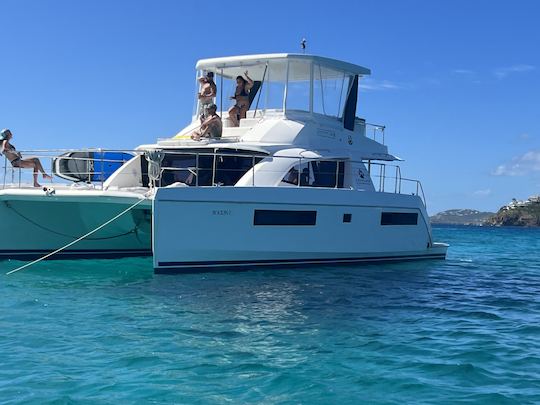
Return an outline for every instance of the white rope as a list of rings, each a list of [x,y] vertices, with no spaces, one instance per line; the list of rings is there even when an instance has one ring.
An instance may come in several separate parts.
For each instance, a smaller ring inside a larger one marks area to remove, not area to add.
[[[64,246],[40,258],[8,272],[5,274],[8,275],[17,272],[33,265],[52,256],[57,253],[70,247],[103,228],[117,219],[146,200],[146,197],[138,201],[117,215],[93,230],[75,240]]]
[[[146,159],[149,163],[148,168],[148,175],[151,181],[153,186],[155,187],[155,183],[161,178],[161,164],[165,156],[164,152],[156,150],[151,151],[146,151],[145,154]]]

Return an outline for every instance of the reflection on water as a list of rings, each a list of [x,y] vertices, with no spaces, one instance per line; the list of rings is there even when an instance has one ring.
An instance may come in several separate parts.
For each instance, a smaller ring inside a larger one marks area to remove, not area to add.
[[[540,392],[540,350],[537,337],[540,320],[540,264],[537,256],[539,233],[501,230],[456,229],[435,229],[437,238],[452,244],[448,260],[341,267],[326,267],[167,276],[153,275],[151,259],[46,262],[10,277],[0,276],[0,354],[3,361],[0,383],[0,397],[41,402],[46,399],[61,401],[130,402],[135,398],[144,402],[263,402],[356,403],[364,399],[374,403],[467,401],[472,402],[535,402]],[[15,262],[2,262],[2,268],[20,265]]]

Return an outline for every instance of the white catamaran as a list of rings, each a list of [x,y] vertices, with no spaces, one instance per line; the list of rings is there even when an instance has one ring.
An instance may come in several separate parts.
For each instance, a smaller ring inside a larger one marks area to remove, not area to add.
[[[384,137],[384,126],[370,124],[356,116],[359,81],[371,72],[366,68],[333,59],[301,54],[266,54],[207,59],[197,62],[197,77],[214,76],[216,91],[211,101],[216,104],[223,126],[220,137],[192,140],[192,135],[200,126],[199,115],[205,111],[204,100],[197,97],[191,124],[171,138],[137,148],[133,157],[103,181],[69,185],[55,185],[44,190],[5,182],[0,194],[0,226],[6,235],[0,253],[6,257],[34,256],[54,250],[93,229],[141,199],[145,201],[95,234],[60,253],[69,256],[153,254],[156,273],[265,266],[445,258],[447,245],[434,242],[420,182],[402,177],[399,167],[391,163],[399,159],[388,152]],[[235,94],[236,78],[247,73],[251,82],[244,110],[230,109],[230,96]],[[60,165],[58,159],[76,160],[82,158],[68,154],[54,160],[57,173],[70,178],[68,165]],[[8,169],[3,174],[17,177],[16,169]]]

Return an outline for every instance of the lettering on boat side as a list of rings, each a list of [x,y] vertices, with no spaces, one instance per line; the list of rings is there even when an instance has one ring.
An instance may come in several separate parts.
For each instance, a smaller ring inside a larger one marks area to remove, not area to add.
[[[228,216],[232,214],[232,210],[228,209],[224,209],[220,210],[212,210],[212,215],[219,216]]]
[[[318,129],[318,132],[317,132],[319,136],[335,139],[336,135],[334,131],[326,129]]]

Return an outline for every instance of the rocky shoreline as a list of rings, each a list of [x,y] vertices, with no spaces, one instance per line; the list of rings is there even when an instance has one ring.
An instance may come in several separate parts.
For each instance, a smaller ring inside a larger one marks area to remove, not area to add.
[[[476,210],[466,209],[453,209],[438,213],[430,218],[432,224],[457,225],[488,226],[507,226],[530,227],[540,227],[540,197],[536,196],[524,201],[511,200],[512,202],[500,208],[497,213],[489,212],[481,212]]]

